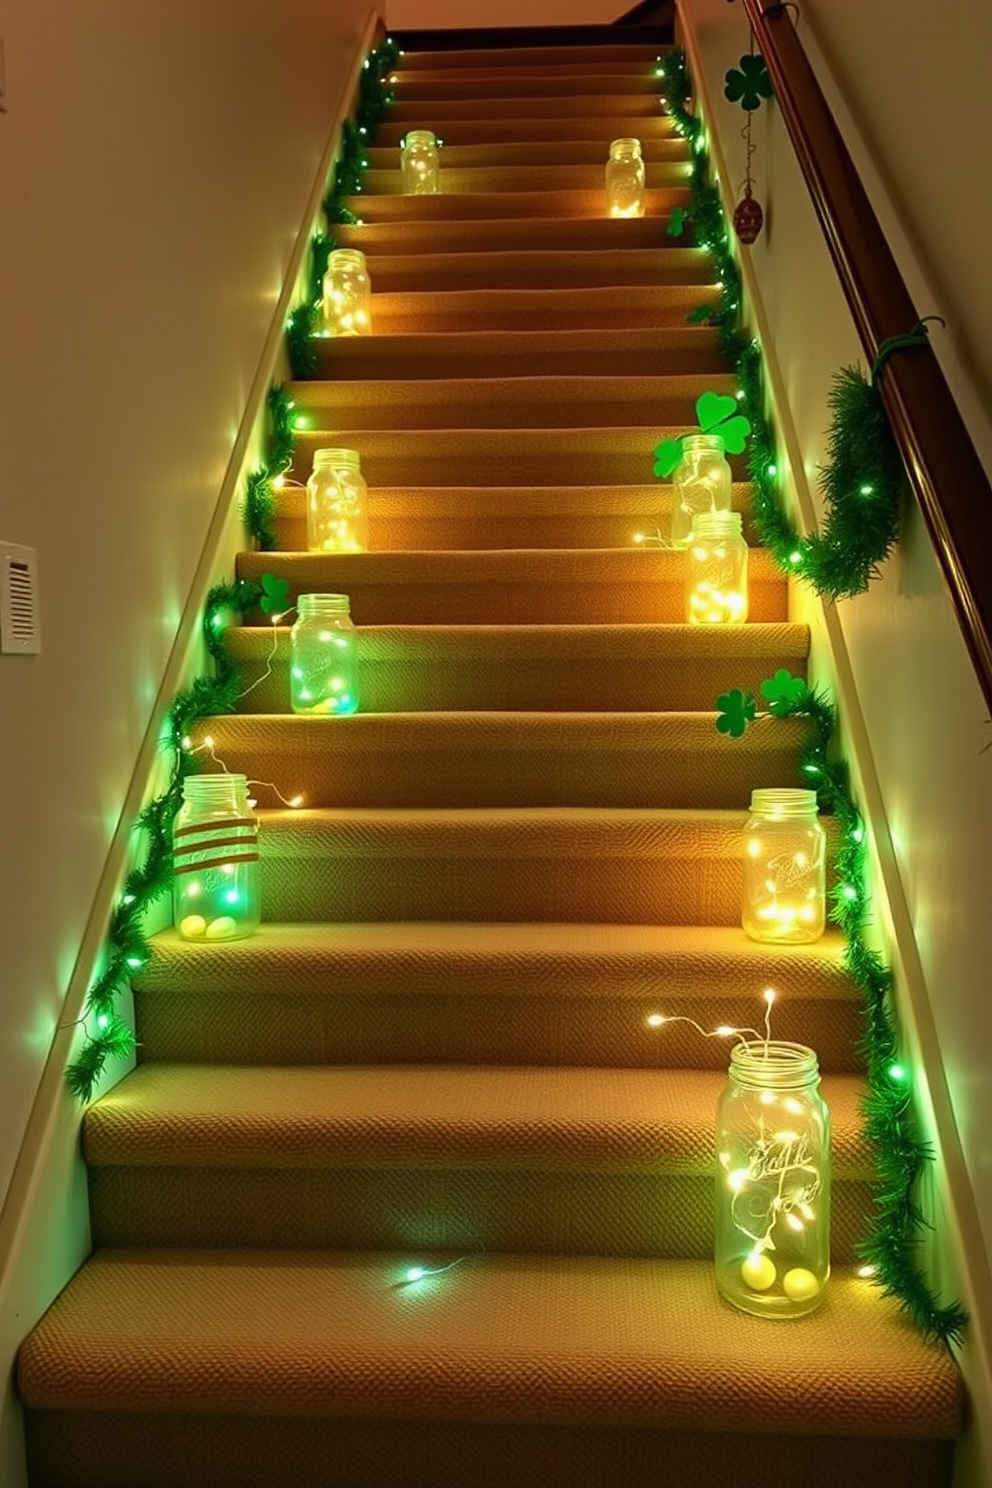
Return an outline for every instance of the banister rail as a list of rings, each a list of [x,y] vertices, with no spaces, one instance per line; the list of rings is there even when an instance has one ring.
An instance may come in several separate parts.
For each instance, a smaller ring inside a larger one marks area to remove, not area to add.
[[[901,350],[885,360],[876,380],[911,486],[927,526],[989,711],[992,699],[992,488],[930,345]],[[789,133],[870,367],[886,339],[907,334],[920,319],[786,8],[763,0],[742,0],[774,87],[776,102]]]

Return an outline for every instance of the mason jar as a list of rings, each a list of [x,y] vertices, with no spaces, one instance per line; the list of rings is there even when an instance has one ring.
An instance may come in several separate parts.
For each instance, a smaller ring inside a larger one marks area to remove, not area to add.
[[[183,780],[183,800],[173,824],[173,904],[175,924],[181,937],[187,940],[215,941],[240,939],[252,935],[260,921],[260,899],[258,877],[258,827],[245,775],[233,773],[189,774]]]
[[[750,811],[744,829],[742,927],[751,939],[764,942],[811,943],[823,934],[826,918],[825,885],[826,839],[818,813],[816,791],[807,789],[763,789],[752,791]]]
[[[365,254],[358,249],[339,248],[331,251],[322,284],[324,328],[330,336],[351,336],[369,334],[371,330],[371,288]]]
[[[757,1316],[791,1318],[810,1312],[820,1304],[830,1271],[830,1118],[820,1093],[817,1055],[810,1047],[790,1042],[755,1039],[733,1045],[727,1084],[718,1101],[716,1124],[717,1179],[716,1192],[715,1263],[718,1291],[735,1306]]]
[[[645,168],[639,138],[621,138],[611,142],[606,167],[606,193],[608,212],[613,217],[641,217],[644,213]]]
[[[314,452],[311,474],[307,483],[307,545],[310,552],[357,552],[366,550],[368,543],[367,486],[361,469],[359,452],[353,449],[335,448],[321,448]]]
[[[439,150],[435,134],[429,130],[411,130],[406,135],[401,148],[401,185],[404,194],[437,194],[440,189]]]
[[[689,435],[683,441],[681,461],[673,473],[673,505],[670,536],[673,546],[685,547],[690,540],[694,515],[712,511],[729,511],[732,504],[732,473],[724,453],[724,441],[717,435]]]
[[[690,543],[685,551],[685,570],[684,574],[686,618],[690,624],[743,623],[748,615],[748,547],[742,535],[742,519],[740,513],[729,511],[709,511],[697,514],[693,519]]]
[[[349,596],[341,594],[302,594],[297,601],[297,619],[291,630],[291,709],[296,714],[345,716],[355,712],[359,707],[357,631],[350,617]]]

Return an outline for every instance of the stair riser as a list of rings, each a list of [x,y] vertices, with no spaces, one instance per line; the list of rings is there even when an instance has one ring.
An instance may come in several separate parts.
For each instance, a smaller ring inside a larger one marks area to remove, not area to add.
[[[684,708],[709,711],[729,683],[758,695],[761,684],[780,666],[789,665],[794,675],[804,674],[805,658],[764,657],[748,658],[633,663],[604,660],[527,661],[516,665],[490,660],[483,665],[469,657],[411,657],[376,661],[363,648],[359,641],[362,710],[370,713],[457,711],[648,711]],[[266,667],[262,659],[239,660],[236,648],[234,655],[244,687],[252,689],[239,706],[243,714],[281,713],[289,710],[288,660],[277,657],[263,682]]]
[[[570,860],[492,855],[446,857],[426,846],[423,857],[350,857],[344,852],[320,859],[269,857],[263,844],[260,873],[263,915],[273,922],[337,921],[350,922],[433,920],[698,925],[734,925],[740,922],[742,872],[736,857],[691,865],[684,859],[592,858],[582,852]]]
[[[561,333],[656,333],[654,373],[664,364],[657,346],[666,332],[679,331],[686,335],[686,316],[700,305],[715,303],[719,291],[703,283],[689,287],[644,285],[637,280],[641,270],[632,266],[621,285],[603,288],[611,276],[608,262],[594,251],[572,262],[552,295],[540,283],[549,270],[545,256],[535,252],[508,258],[472,253],[437,256],[452,281],[446,296],[432,293],[432,259],[411,258],[402,269],[394,258],[374,260],[371,271],[384,293],[373,294],[372,317],[377,337],[466,334],[501,337],[500,357],[507,356],[506,332]],[[339,349],[326,338],[314,338],[318,368]],[[345,354],[374,356],[379,352],[374,339]],[[682,364],[686,371],[696,371],[691,352]],[[400,294],[391,293],[391,287],[401,287],[404,280],[411,287]],[[467,346],[462,351],[463,358],[475,349]],[[644,275],[659,271],[645,266]]]
[[[605,175],[607,151],[601,151],[597,160],[565,164],[530,162],[454,165],[446,152],[441,155],[438,195],[445,198],[462,194],[491,196],[493,208],[502,204],[506,193],[537,193],[558,195],[563,192],[595,193],[601,215],[606,216]],[[362,176],[361,195],[389,198],[404,197],[404,209],[415,210],[415,203],[405,191],[398,159],[392,166],[367,169]],[[682,158],[645,162],[645,193],[684,188],[692,171],[686,154]],[[370,203],[366,200],[363,213],[369,221],[366,210]],[[646,194],[645,210],[650,199]]]
[[[223,1248],[411,1250],[414,1263],[417,1245],[450,1251],[709,1259],[713,1253],[714,1181],[709,1173],[679,1175],[453,1170],[437,1165],[424,1169],[388,1169],[113,1167],[90,1169],[91,1226],[94,1246],[161,1246]],[[856,1177],[845,1178],[833,1165],[831,1244],[833,1265],[851,1264],[872,1208],[869,1184]]]
[[[34,1488],[93,1488],[92,1463],[100,1462],[100,1488],[135,1488],[133,1462],[142,1460],[142,1488],[331,1488],[501,1488],[533,1481],[547,1488],[687,1488],[730,1488],[728,1465],[733,1468],[733,1488],[764,1488],[795,1479],[797,1454],[802,1453],[802,1488],[950,1488],[954,1443],[924,1439],[781,1436],[592,1428],[572,1420],[562,1426],[469,1421],[355,1420],[317,1414],[266,1418],[264,1400],[248,1415],[113,1414],[30,1411],[26,1419]]]
[[[292,720],[305,726],[289,728],[268,717],[214,717],[190,730],[195,748],[209,732],[218,757],[232,770],[255,780],[276,782],[285,797],[302,796],[307,809],[347,807],[458,808],[600,807],[637,809],[745,810],[754,788],[776,788],[799,780],[802,742],[795,729],[784,729],[759,751],[728,740],[710,726],[710,740],[692,719],[678,731],[654,726],[654,714],[641,727],[642,715],[546,719],[542,712],[526,720],[496,717],[481,728],[477,717],[435,715],[436,728],[414,727],[408,715],[359,715],[349,718]]]
[[[571,218],[583,221],[599,219],[610,228],[616,225],[606,214],[603,183],[595,183],[588,187],[548,191],[538,188],[494,192],[442,191],[431,195],[356,195],[345,199],[345,204],[365,225],[386,224],[429,223],[443,242],[449,224],[473,225],[481,248],[487,244],[489,223],[511,224],[515,219],[543,224],[546,232]],[[675,207],[689,208],[693,202],[687,176],[680,183],[644,189],[644,218],[667,231],[667,220]]]
[[[489,99],[500,102],[558,98],[586,100],[591,112],[596,112],[601,101],[630,97],[639,97],[645,110],[658,108],[662,84],[648,63],[625,74],[616,74],[590,67],[587,72],[574,75],[555,73],[529,76],[522,70],[513,74],[490,77],[475,72],[469,77],[446,76],[439,78],[398,69],[395,91],[396,108],[408,105],[454,104],[460,101],[474,102]]]
[[[305,483],[311,471],[314,450],[331,444],[358,449],[365,478],[370,486],[494,486],[582,484],[641,484],[652,474],[656,444],[672,430],[651,426],[642,428],[572,429],[456,429],[452,431],[333,429],[299,431],[290,477]],[[729,460],[735,481],[747,479],[744,457],[734,456]],[[675,617],[643,615],[644,620]],[[596,616],[596,622],[608,621],[608,616]],[[786,618],[782,615],[751,618]]]
[[[413,372],[421,379],[462,380],[473,378],[563,378],[574,375],[577,356],[601,377],[634,379],[656,376],[666,365],[666,354],[655,344],[629,348],[614,344],[590,345],[577,351],[573,341],[584,333],[563,334],[561,346],[530,346],[531,337],[522,334],[520,346],[497,345],[494,337],[482,330],[471,338],[475,345],[464,345],[463,336],[437,333],[443,344],[433,347],[428,333],[404,332],[388,333],[374,306],[375,337],[345,341],[329,339],[318,341],[318,370],[321,377],[341,382],[404,380]],[[684,373],[698,376],[709,388],[724,375],[718,350],[708,337],[697,344],[678,348],[679,364]],[[399,324],[413,325],[409,310],[402,311]],[[430,320],[430,305],[424,305],[423,321]]]
[[[599,114],[587,116],[575,115],[563,119],[554,113],[539,118],[529,112],[525,115],[500,120],[489,117],[447,117],[440,131],[446,147],[451,146],[512,142],[533,143],[583,140],[601,144],[604,154],[611,140],[618,136],[617,118]],[[637,119],[637,136],[643,140],[670,140],[677,138],[671,118],[659,113],[657,117],[643,116]],[[376,143],[379,147],[398,148],[410,125],[390,115],[377,132]],[[627,133],[626,123],[620,133]]]
[[[621,264],[627,251],[637,254],[653,249],[660,276],[653,281],[646,275],[633,281],[621,276],[619,283],[676,283],[665,269],[668,254],[680,271],[686,255],[694,255],[699,266],[688,282],[712,282],[713,272],[709,256],[689,244],[677,243],[668,235],[666,221],[650,218],[612,220],[598,214],[587,218],[546,219],[521,217],[507,220],[458,221],[400,220],[361,225],[335,226],[334,234],[339,246],[357,248],[369,255],[371,272],[375,274],[377,257],[384,254],[450,256],[540,251],[550,264],[557,255],[559,282],[574,285],[573,267],[561,253],[611,252]],[[637,273],[641,260],[635,257],[629,265],[629,273]],[[507,273],[519,272],[512,259],[504,265]],[[366,198],[355,198],[360,216]],[[451,280],[445,287],[457,287]]]
[[[561,142],[504,141],[488,144],[444,145],[443,164],[445,169],[457,168],[574,165],[598,166],[603,170],[608,154],[608,142],[588,139],[575,139]],[[689,157],[688,144],[682,136],[672,135],[668,137],[641,138],[642,156],[646,165],[667,162],[685,162]],[[401,151],[400,147],[370,147],[364,152],[371,171],[400,171]],[[367,189],[370,176],[363,177],[363,189]]]
[[[301,416],[306,416],[314,429],[435,431],[439,429],[608,429],[692,427],[697,399],[707,390],[732,399],[737,389],[737,378],[726,373],[673,377],[649,375],[630,384],[626,378],[594,374],[591,366],[585,376],[509,376],[501,369],[480,377],[407,380],[394,377],[379,382],[368,379],[319,383],[295,382],[287,387]]]
[[[644,94],[598,93],[591,102],[581,95],[554,97],[527,97],[519,99],[509,96],[490,98],[436,99],[427,110],[418,102],[408,102],[398,99],[388,110],[388,127],[431,128],[448,142],[450,126],[455,123],[482,121],[496,123],[501,129],[508,114],[520,121],[552,121],[560,126],[575,120],[585,120],[591,115],[598,121],[620,123],[617,135],[636,134],[641,121],[650,122],[661,113],[659,95]],[[377,143],[387,143],[385,139],[377,135]]]
[[[727,1051],[722,1041],[702,1039],[685,1024],[674,1024],[658,1034],[646,1029],[645,1017],[663,1008],[667,1016],[701,1017],[705,1026],[748,1026],[755,1016],[755,997],[736,990],[752,983],[745,969],[732,984],[708,989],[659,969],[649,992],[642,983],[627,992],[614,968],[595,989],[557,996],[523,966],[515,977],[512,993],[488,988],[466,974],[456,993],[438,994],[435,983],[450,980],[439,966],[427,986],[417,987],[373,968],[329,972],[325,995],[252,985],[235,996],[210,990],[135,992],[141,1062],[271,1065],[422,1064],[726,1069]],[[836,980],[825,980],[825,994],[818,998],[812,974],[805,972],[801,997],[791,995],[794,978],[767,976],[783,995],[775,1010],[776,1036],[815,1048],[823,1073],[856,1072],[862,1021],[857,1003],[837,997]]]

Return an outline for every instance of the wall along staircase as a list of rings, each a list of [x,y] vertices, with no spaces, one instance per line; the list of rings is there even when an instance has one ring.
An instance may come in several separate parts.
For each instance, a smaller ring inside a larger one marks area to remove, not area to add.
[[[140,1063],[85,1116],[94,1253],[21,1348],[33,1488],[620,1488],[947,1485],[963,1412],[959,1378],[947,1353],[924,1342],[853,1266],[873,1169],[859,1127],[859,1009],[833,931],[814,947],[761,948],[739,930],[741,828],[752,787],[796,784],[802,718],[730,742],[714,730],[713,698],[728,686],[756,687],[779,666],[804,671],[809,636],[788,618],[785,580],[755,550],[748,625],[684,626],[680,555],[632,546],[632,532],[666,525],[668,492],[650,474],[657,441],[691,426],[701,390],[735,391],[710,329],[685,324],[688,310],[716,297],[707,255],[665,236],[667,213],[687,200],[685,147],[658,105],[654,44],[623,33],[608,44],[431,50],[409,40],[392,107],[373,144],[358,225],[339,238],[367,252],[375,295],[372,337],[321,342],[319,377],[291,389],[312,426],[298,441],[293,477],[305,482],[316,446],[357,447],[371,490],[371,551],[338,557],[306,553],[302,492],[287,487],[278,516],[279,553],[240,555],[240,576],[284,575],[293,591],[347,592],[361,633],[363,711],[348,719],[297,718],[288,713],[288,627],[266,678],[272,633],[262,614],[229,636],[247,691],[236,715],[203,722],[226,766],[307,797],[304,810],[274,809],[261,788],[264,927],[244,943],[190,946],[166,931],[134,986]],[[834,1126],[833,1278],[821,1309],[791,1323],[751,1318],[719,1301],[712,1274],[713,1119],[729,1050],[680,1024],[657,1033],[644,1025],[650,1011],[752,1026],[767,984],[778,989],[774,1035],[816,1047]],[[620,133],[640,136],[647,164],[647,216],[608,221],[601,192],[608,142]],[[397,146],[408,127],[432,127],[445,137],[440,197],[400,195]],[[739,461],[734,502],[746,512],[749,493]],[[410,1266],[448,1268],[409,1283]]]

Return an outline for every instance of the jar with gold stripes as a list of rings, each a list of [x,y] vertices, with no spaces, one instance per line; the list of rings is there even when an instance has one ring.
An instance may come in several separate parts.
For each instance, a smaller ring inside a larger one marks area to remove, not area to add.
[[[176,928],[183,939],[212,942],[245,938],[254,932],[260,921],[258,826],[245,774],[225,773],[188,775],[183,781],[183,801],[173,824],[173,905]]]

